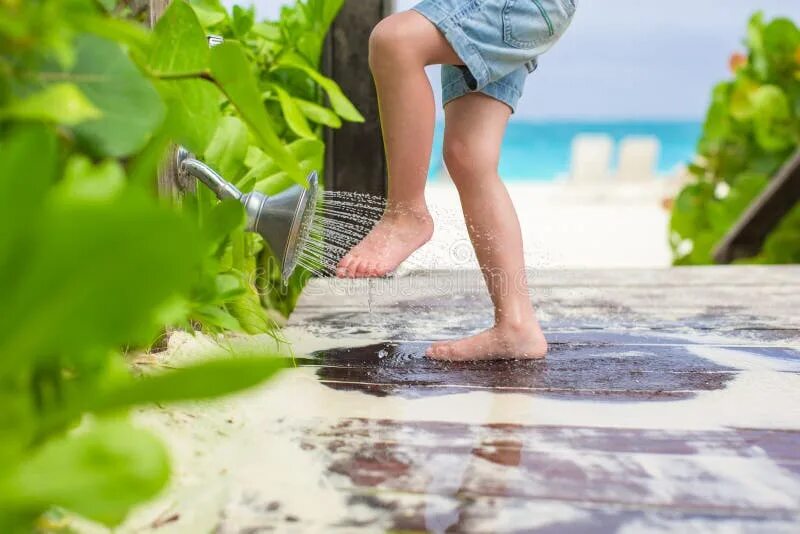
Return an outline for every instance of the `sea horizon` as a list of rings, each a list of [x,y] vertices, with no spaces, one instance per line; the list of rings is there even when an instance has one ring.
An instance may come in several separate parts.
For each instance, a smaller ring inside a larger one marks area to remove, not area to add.
[[[609,136],[615,144],[611,164],[611,171],[615,169],[617,163],[619,142],[628,136],[651,136],[659,140],[660,151],[655,173],[662,175],[670,174],[693,159],[697,142],[702,130],[703,121],[695,119],[530,119],[511,119],[503,142],[499,171],[502,179],[514,181],[550,181],[569,173],[572,142],[575,136],[583,134],[604,134]],[[441,153],[444,122],[438,119],[436,126],[432,158],[429,177],[435,179],[442,174],[442,158]]]

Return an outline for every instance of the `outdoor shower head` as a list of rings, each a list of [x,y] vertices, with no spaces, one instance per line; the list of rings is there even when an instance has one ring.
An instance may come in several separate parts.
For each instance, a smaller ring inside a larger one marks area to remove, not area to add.
[[[233,185],[225,180],[206,164],[194,158],[185,149],[179,148],[177,156],[178,169],[198,179],[213,191],[219,199],[232,198],[238,200],[244,205],[247,219],[247,230],[260,234],[265,240],[273,254],[281,262],[281,275],[285,283],[296,267],[301,246],[305,243],[310,232],[319,190],[317,173],[313,171],[307,176],[307,188],[295,185],[277,194],[270,196],[255,191],[244,194]]]

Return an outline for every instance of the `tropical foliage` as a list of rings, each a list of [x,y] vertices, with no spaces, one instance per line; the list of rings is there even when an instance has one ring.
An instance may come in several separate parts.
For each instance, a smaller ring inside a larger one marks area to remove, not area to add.
[[[734,55],[731,60],[733,79],[719,84],[714,89],[702,136],[698,145],[698,160],[689,168],[695,180],[684,188],[675,200],[671,222],[671,243],[677,264],[709,264],[714,247],[767,184],[770,179],[800,144],[800,30],[790,19],[778,18],[767,23],[759,12],[750,20],[746,36],[747,55]],[[760,254],[746,261],[765,263],[800,262],[800,205],[788,214],[768,238]]]
[[[136,405],[214,397],[257,384],[281,368],[285,359],[260,355],[228,355],[178,370],[149,371],[134,378],[124,357],[128,347],[147,347],[168,326],[208,323],[211,327],[261,331],[268,327],[248,322],[263,312],[259,298],[248,293],[259,244],[242,234],[243,210],[236,202],[211,203],[207,197],[187,198],[182,210],[156,197],[156,173],[167,147],[175,141],[202,155],[238,184],[269,191],[303,180],[306,171],[322,162],[318,124],[335,126],[341,118],[358,119],[358,115],[334,85],[314,71],[323,31],[335,12],[328,2],[307,1],[285,11],[278,23],[254,23],[251,11],[237,9],[229,16],[214,2],[189,3],[175,0],[153,32],[113,14],[127,12],[112,0],[0,0],[0,227],[0,405],[0,532],[26,532],[46,526],[55,506],[109,525],[120,524],[132,506],[159,493],[169,478],[169,460],[159,439],[132,424],[127,414]],[[232,39],[210,50],[202,22]],[[322,92],[327,94],[333,109],[322,107]]]
[[[263,103],[260,122],[271,125],[280,141],[298,162],[302,170],[300,182],[311,169],[321,171],[324,163],[323,127],[339,128],[343,121],[363,121],[362,117],[334,81],[318,73],[324,38],[331,23],[341,7],[343,0],[306,0],[283,8],[277,21],[256,22],[254,10],[235,6],[230,14],[217,0],[192,0],[192,5],[206,33],[241,43],[246,58],[255,66],[254,73],[258,101]],[[281,282],[279,269],[260,237],[239,230],[231,235],[230,247],[221,255],[220,275],[229,287],[239,287],[241,292],[221,310],[217,307],[212,310],[217,320],[229,314],[219,326],[234,328],[234,320],[248,333],[270,331],[271,323],[263,308],[272,309],[285,316],[290,313],[308,275],[299,268],[286,286]],[[209,144],[201,152],[203,159],[243,191],[256,190],[266,194],[274,194],[293,184],[298,179],[283,167],[272,152],[259,143],[246,116],[236,106],[223,106],[223,116],[216,130],[205,129],[211,134]],[[206,190],[198,194],[198,209],[201,216],[216,203]],[[204,324],[212,324],[211,317],[201,317]]]

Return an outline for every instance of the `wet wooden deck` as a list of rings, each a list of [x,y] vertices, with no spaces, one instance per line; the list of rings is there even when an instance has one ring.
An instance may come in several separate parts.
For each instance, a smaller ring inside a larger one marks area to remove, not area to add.
[[[302,297],[287,332],[297,340],[298,361],[307,384],[295,386],[297,405],[279,427],[318,469],[322,484],[346,510],[325,516],[310,502],[308,512],[286,516],[276,501],[273,513],[261,513],[261,524],[281,528],[293,524],[333,531],[538,532],[800,532],[800,267],[716,267],[663,270],[533,272],[528,275],[552,351],[545,362],[440,363],[423,358],[424,349],[431,340],[465,335],[490,325],[491,309],[478,272],[433,272],[386,280],[358,281],[315,280]]]

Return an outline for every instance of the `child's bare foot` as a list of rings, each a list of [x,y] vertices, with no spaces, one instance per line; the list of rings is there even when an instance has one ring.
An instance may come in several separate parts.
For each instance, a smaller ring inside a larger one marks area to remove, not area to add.
[[[548,349],[547,341],[536,322],[531,324],[507,326],[500,324],[473,336],[453,341],[435,342],[426,352],[427,356],[434,359],[456,361],[503,359],[535,359],[544,358]]]
[[[380,277],[392,272],[398,265],[430,239],[433,232],[433,221],[427,209],[417,210],[390,207],[369,234],[340,261],[337,270],[337,277]]]

